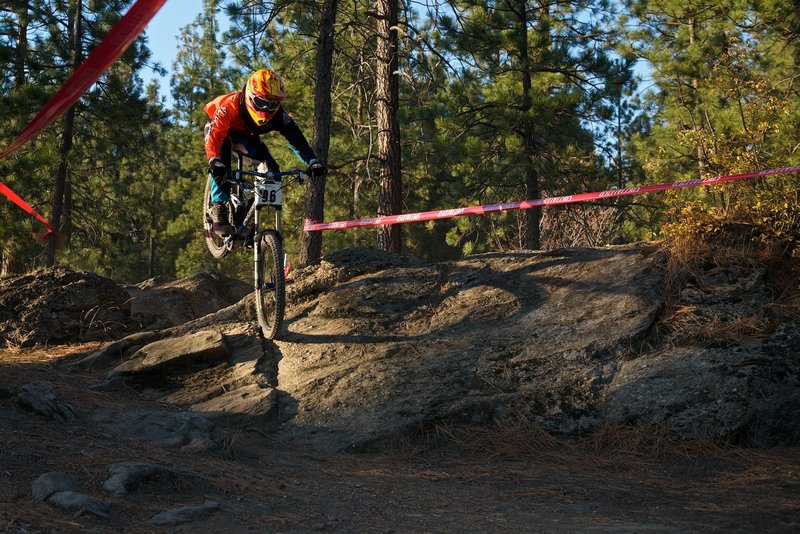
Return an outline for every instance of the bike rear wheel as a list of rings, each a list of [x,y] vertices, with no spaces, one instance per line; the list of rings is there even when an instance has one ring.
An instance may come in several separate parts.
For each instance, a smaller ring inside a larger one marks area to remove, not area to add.
[[[203,204],[203,225],[204,235],[208,249],[214,258],[219,259],[223,258],[232,250],[224,244],[223,238],[216,234],[213,229],[210,213],[211,204],[211,181],[213,178],[209,177],[206,182]]]
[[[276,339],[280,333],[284,317],[285,303],[285,286],[282,245],[280,234],[274,231],[267,231],[262,233],[256,244],[255,257],[255,293],[257,314],[260,327],[264,336],[268,339]]]

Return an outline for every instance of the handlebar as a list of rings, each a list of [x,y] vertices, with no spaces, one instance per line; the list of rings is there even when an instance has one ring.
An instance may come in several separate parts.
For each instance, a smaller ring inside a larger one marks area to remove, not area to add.
[[[268,172],[264,173],[256,171],[250,171],[239,169],[235,169],[231,171],[233,176],[252,176],[257,178],[261,178],[266,180],[279,181],[284,177],[291,176],[296,176],[302,184],[304,175],[306,175],[306,171],[302,170],[293,170],[274,172]]]

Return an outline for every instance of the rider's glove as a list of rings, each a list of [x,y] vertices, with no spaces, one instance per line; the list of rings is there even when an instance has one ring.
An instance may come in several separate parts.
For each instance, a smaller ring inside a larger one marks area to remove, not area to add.
[[[327,170],[325,166],[322,162],[317,159],[313,159],[308,162],[308,167],[306,171],[305,171],[307,175],[313,178],[324,176]]]
[[[227,173],[227,168],[226,166],[219,157],[211,157],[208,163],[209,173],[217,179],[224,178]]]

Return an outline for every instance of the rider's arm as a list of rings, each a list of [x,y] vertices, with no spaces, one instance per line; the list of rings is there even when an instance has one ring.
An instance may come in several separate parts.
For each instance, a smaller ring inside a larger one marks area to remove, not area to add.
[[[273,122],[276,131],[280,132],[303,162],[308,163],[312,160],[318,159],[316,155],[298,126],[289,114],[281,107],[276,114]]]

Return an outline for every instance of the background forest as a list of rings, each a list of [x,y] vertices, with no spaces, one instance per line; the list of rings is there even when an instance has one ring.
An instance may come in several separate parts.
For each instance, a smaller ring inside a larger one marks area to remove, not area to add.
[[[631,242],[652,238],[707,235],[733,225],[796,256],[800,222],[797,174],[664,194],[395,227],[303,235],[303,218],[323,214],[326,221],[511,201],[800,165],[800,7],[796,0],[454,0],[350,2],[335,0],[205,0],[203,10],[182,32],[168,100],[155,85],[145,86],[141,73],[154,68],[145,32],[63,118],[0,164],[0,179],[58,226],[66,239],[59,251],[36,242],[41,224],[4,199],[0,203],[0,243],[3,273],[21,272],[57,262],[129,283],[158,275],[183,276],[202,269],[249,272],[250,258],[237,254],[218,264],[206,251],[200,222],[206,163],[202,145],[203,105],[219,94],[239,90],[252,70],[266,66],[280,73],[287,85],[287,107],[331,170],[325,180],[290,189],[284,209],[285,246],[294,265],[314,261],[319,255],[354,244],[409,251],[435,261],[478,252]],[[133,2],[129,0],[9,0],[0,6],[0,148],[8,145]],[[301,165],[277,133],[263,138],[285,170]]]

